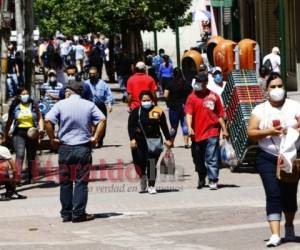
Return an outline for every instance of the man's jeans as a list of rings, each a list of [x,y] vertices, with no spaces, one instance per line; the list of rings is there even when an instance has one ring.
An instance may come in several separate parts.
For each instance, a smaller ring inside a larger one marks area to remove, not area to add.
[[[219,137],[212,137],[205,140],[198,142],[193,142],[192,145],[192,153],[193,161],[195,165],[195,171],[198,172],[200,179],[204,180],[208,175],[208,181],[218,182],[219,172]]]
[[[8,74],[7,79],[7,96],[10,98],[15,96],[16,95],[16,91],[18,88],[18,78],[16,74]]]
[[[73,146],[61,145],[58,150],[59,158],[59,165],[60,187],[60,199],[62,207],[61,214],[61,218],[71,219],[75,219],[85,214],[88,197],[88,184],[91,164],[92,162],[91,148],[89,145],[79,146]],[[75,183],[74,195],[73,192],[73,182]]]
[[[170,108],[169,109],[169,117],[171,128],[171,129],[170,133],[172,138],[175,139],[176,137],[177,132],[179,124],[180,122],[181,126],[183,135],[186,136],[188,135],[188,129],[184,110],[182,106],[181,110],[177,111]]]

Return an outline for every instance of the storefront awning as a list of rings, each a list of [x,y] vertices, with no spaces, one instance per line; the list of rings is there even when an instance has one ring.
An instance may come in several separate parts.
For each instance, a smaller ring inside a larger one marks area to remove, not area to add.
[[[232,0],[211,0],[211,5],[214,7],[231,7],[232,5]]]

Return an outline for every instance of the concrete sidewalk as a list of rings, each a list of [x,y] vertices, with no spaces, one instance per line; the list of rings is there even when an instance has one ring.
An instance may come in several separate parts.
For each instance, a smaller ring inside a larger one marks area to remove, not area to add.
[[[195,174],[190,151],[183,148],[183,143],[180,132],[175,143],[174,153],[176,160],[177,170],[174,179],[159,174],[157,186],[160,191],[157,195],[139,194],[139,182],[135,177],[135,173],[132,167],[127,130],[128,113],[124,104],[118,102],[114,107],[113,113],[109,115],[107,134],[104,147],[94,151],[92,162],[96,165],[105,164],[106,168],[100,172],[95,171],[93,176],[95,180],[89,184],[89,201],[87,211],[96,214],[97,219],[90,222],[75,224],[61,222],[59,214],[60,207],[59,198],[59,188],[57,184],[57,176],[52,172],[50,176],[41,178],[37,184],[20,187],[21,193],[29,196],[27,200],[18,200],[0,203],[1,212],[0,217],[2,228],[0,239],[0,249],[101,249],[105,250],[122,249],[150,250],[154,249],[169,250],[192,250],[196,249],[207,250],[236,250],[249,249],[254,250],[265,249],[265,240],[270,236],[268,227],[265,221],[265,196],[259,176],[251,169],[242,169],[240,173],[232,173],[227,169],[221,169],[220,186],[219,191],[211,191],[207,188],[196,190],[197,177]],[[42,167],[49,163],[52,171],[57,169],[57,155],[44,152],[39,158]],[[300,249],[300,237],[298,242],[282,244],[278,249]],[[297,213],[296,222],[296,230],[300,236],[300,218]],[[298,95],[291,95],[293,99],[300,98]],[[115,96],[120,97],[118,92]]]

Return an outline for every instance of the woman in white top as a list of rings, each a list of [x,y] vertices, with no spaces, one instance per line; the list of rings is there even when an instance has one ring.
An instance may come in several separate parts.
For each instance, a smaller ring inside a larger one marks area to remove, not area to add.
[[[271,73],[266,84],[268,99],[267,101],[255,107],[249,120],[248,135],[251,140],[258,141],[259,147],[257,158],[256,166],[263,183],[266,195],[266,205],[267,219],[270,225],[272,235],[266,245],[269,247],[281,244],[280,231],[281,212],[284,212],[286,222],[285,225],[285,236],[287,240],[291,240],[295,239],[295,235],[293,222],[297,208],[297,187],[298,183],[285,183],[277,179],[276,174],[276,168],[278,155],[282,137],[289,127],[296,128],[299,132],[300,122],[300,103],[286,98],[286,94],[282,79],[278,73]]]

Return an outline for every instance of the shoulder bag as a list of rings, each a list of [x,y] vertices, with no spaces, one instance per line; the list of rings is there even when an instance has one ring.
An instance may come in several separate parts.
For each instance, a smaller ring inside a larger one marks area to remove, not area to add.
[[[163,145],[162,140],[161,138],[149,138],[147,137],[144,129],[141,122],[140,118],[141,112],[141,108],[139,108],[138,121],[142,132],[146,140],[148,151],[149,154],[153,155],[157,155],[161,154],[164,149]]]

